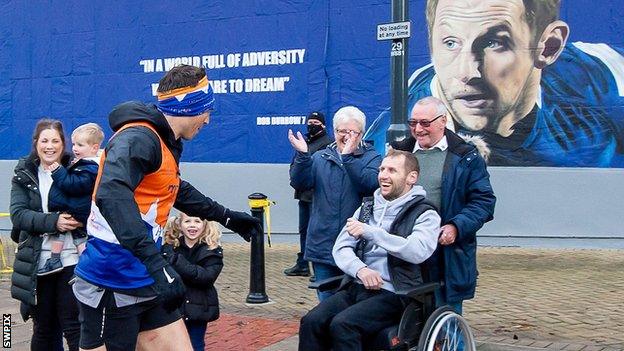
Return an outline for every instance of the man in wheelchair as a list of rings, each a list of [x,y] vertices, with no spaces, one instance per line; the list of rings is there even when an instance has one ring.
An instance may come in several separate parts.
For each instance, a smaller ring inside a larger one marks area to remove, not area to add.
[[[398,324],[404,309],[410,302],[408,298],[396,292],[412,290],[426,281],[426,273],[419,265],[432,255],[437,245],[441,219],[433,205],[426,200],[424,188],[416,184],[419,173],[418,161],[411,152],[390,150],[381,165],[378,177],[380,188],[376,190],[373,197],[364,199],[363,204],[347,222],[337,238],[332,253],[337,266],[346,273],[334,295],[323,301],[302,318],[299,333],[299,350],[362,350],[363,341],[389,326]]]

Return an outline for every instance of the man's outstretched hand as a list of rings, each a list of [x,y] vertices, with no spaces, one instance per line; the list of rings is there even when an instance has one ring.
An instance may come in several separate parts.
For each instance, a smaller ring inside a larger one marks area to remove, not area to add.
[[[222,223],[225,227],[239,234],[242,238],[248,242],[250,241],[252,236],[257,235],[262,233],[262,228],[260,220],[244,212],[232,211],[228,209],[225,214],[224,219]]]

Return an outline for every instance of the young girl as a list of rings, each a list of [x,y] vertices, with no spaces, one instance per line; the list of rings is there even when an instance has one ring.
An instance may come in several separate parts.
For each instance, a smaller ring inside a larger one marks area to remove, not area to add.
[[[165,230],[165,243],[163,247],[163,254],[168,261],[182,278],[187,289],[184,303],[180,309],[195,351],[204,350],[205,345],[204,340],[208,322],[218,319],[219,315],[218,297],[214,284],[223,267],[223,257],[220,242],[221,233],[216,222],[212,222],[181,213],[176,217],[169,218]]]

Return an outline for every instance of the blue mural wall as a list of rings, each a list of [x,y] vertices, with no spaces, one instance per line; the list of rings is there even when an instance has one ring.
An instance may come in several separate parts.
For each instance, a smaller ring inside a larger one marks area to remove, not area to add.
[[[108,113],[116,104],[128,100],[154,101],[154,85],[171,65],[182,63],[209,66],[208,74],[216,94],[216,108],[210,122],[193,141],[186,143],[183,161],[202,162],[285,163],[290,161],[293,152],[286,138],[288,128],[304,130],[305,116],[312,110],[320,110],[330,117],[341,106],[355,105],[364,111],[370,124],[390,103],[390,43],[376,41],[376,24],[390,22],[390,2],[378,0],[298,0],[184,1],[118,1],[114,2],[70,1],[6,1],[0,1],[0,153],[1,159],[15,159],[29,152],[32,128],[41,116],[62,119],[68,132],[83,122],[98,122],[111,135],[107,120]],[[624,74],[617,58],[613,74],[601,82],[610,99],[597,100],[608,113],[597,112],[571,122],[581,124],[576,133],[599,133],[599,138],[590,137],[572,145],[593,152],[566,162],[575,153],[573,148],[553,152],[564,157],[510,157],[496,164],[610,167],[623,167],[619,154],[622,147],[621,94],[617,93],[617,74]],[[563,0],[561,17],[571,27],[568,42],[604,43],[613,48],[624,47],[624,10],[619,1],[599,0]],[[425,14],[425,0],[409,2],[412,33],[409,43],[409,69],[411,73],[431,63]],[[612,153],[606,156],[593,149],[591,143],[597,140]],[[592,130],[599,123],[609,128],[608,132]],[[560,74],[551,83],[567,78]],[[563,109],[575,109],[572,102]]]

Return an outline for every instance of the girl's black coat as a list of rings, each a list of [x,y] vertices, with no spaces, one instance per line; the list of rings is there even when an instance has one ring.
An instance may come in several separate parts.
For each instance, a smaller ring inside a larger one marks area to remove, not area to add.
[[[180,309],[185,320],[194,321],[213,321],[219,318],[219,306],[217,293],[214,284],[223,267],[223,251],[221,247],[211,250],[208,247],[205,243],[197,243],[192,248],[188,248],[181,237],[180,246],[174,249],[168,244],[163,245],[163,254],[182,278],[187,289],[184,302]]]

